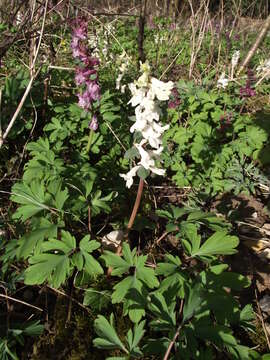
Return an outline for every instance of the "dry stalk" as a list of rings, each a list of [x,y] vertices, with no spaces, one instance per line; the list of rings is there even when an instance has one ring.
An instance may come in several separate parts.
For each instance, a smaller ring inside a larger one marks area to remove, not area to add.
[[[209,14],[208,9],[210,0],[202,0],[198,9],[196,13],[194,13],[193,5],[191,0],[188,0],[192,14],[190,20],[192,32],[192,47],[190,64],[189,71],[189,78],[191,79],[197,57],[202,45],[202,42],[204,38],[206,29],[207,21],[208,19],[209,21]],[[202,16],[201,17],[201,12],[204,8],[204,12]]]
[[[260,44],[263,40],[266,35],[268,30],[270,27],[270,14],[267,19],[266,18],[265,23],[260,32],[255,42],[249,51],[246,57],[240,67],[237,73],[237,75],[239,75],[249,63],[251,59],[254,55]]]
[[[221,34],[223,30],[224,26],[224,4],[223,0],[221,0],[220,7],[220,25],[219,42],[218,52],[217,65],[217,70],[219,67],[220,60],[221,54],[222,45],[221,38]]]
[[[36,72],[35,67],[35,66],[40,48],[41,42],[43,35],[44,30],[48,4],[48,0],[46,0],[44,10],[44,14],[40,33],[39,40],[34,57],[32,63],[30,63],[30,71],[31,77],[27,87],[15,112],[5,132],[1,138],[0,136],[0,148],[1,148],[4,142],[15,122],[21,110],[30,91],[34,80],[37,76],[41,69],[41,66]]]
[[[41,69],[40,67],[37,72],[32,76],[25,91],[17,108],[11,120],[10,121],[8,126],[3,135],[0,139],[0,149],[14,124],[21,110],[30,91],[34,80],[38,74]]]
[[[26,302],[9,296],[2,294],[0,294],[0,298],[3,298],[7,300],[7,299],[15,302],[19,303],[28,307],[30,307],[37,310],[41,312],[43,312],[43,309],[39,308],[39,307],[32,305]]]

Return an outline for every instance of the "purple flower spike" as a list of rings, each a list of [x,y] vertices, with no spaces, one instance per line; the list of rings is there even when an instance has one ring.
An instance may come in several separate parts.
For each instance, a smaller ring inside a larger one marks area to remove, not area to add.
[[[98,128],[98,123],[97,116],[95,115],[93,115],[91,122],[89,124],[89,129],[94,130],[92,131],[96,131]]]
[[[78,98],[78,105],[86,111],[91,109],[94,102],[100,99],[100,88],[98,82],[98,78],[97,67],[99,64],[99,60],[95,57],[92,56],[90,49],[89,49],[85,40],[87,40],[87,21],[83,18],[78,18],[73,24],[73,28],[71,46],[73,57],[82,63],[78,66],[77,66],[75,74],[75,82],[77,86],[82,86],[82,91],[77,94]],[[94,115],[89,125],[90,129],[97,130],[98,124],[97,117]]]
[[[90,97],[94,100],[95,100],[95,101],[100,99],[100,89],[98,84],[94,82],[92,82],[87,85],[87,90],[89,94]]]
[[[86,91],[81,94],[77,94],[79,100],[78,105],[84,109],[84,110],[88,110],[90,108],[91,104],[91,99],[89,95],[88,91]]]
[[[96,71],[95,69],[77,68],[76,71],[75,79],[76,85],[81,85],[87,83],[89,80],[90,82],[90,77],[91,75],[96,73]]]
[[[87,37],[87,23],[86,19],[82,18],[77,18],[73,28],[73,37],[77,38],[81,40],[85,40]]]
[[[75,28],[73,31],[73,36],[78,39],[85,40],[86,38],[85,30],[81,28]]]

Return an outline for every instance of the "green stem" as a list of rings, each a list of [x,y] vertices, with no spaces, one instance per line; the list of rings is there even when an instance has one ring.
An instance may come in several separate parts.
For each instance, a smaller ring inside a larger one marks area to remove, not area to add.
[[[94,130],[90,129],[88,140],[87,146],[86,149],[87,154],[90,150],[92,143],[93,138]]]

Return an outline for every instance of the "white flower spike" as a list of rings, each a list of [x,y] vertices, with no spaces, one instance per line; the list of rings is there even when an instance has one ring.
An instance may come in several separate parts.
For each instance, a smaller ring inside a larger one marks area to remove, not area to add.
[[[150,76],[150,67],[148,63],[144,63],[140,68],[143,73],[138,80],[128,85],[132,95],[131,99],[129,102],[135,109],[136,122],[130,127],[130,132],[140,132],[143,138],[139,144],[133,144],[139,152],[141,159],[127,174],[119,174],[126,181],[126,185],[129,189],[133,183],[133,179],[136,175],[140,167],[141,167],[155,174],[163,176],[165,174],[165,170],[156,166],[156,160],[160,161],[160,155],[163,151],[162,142],[162,135],[169,127],[169,125],[164,126],[159,122],[161,114],[162,113],[158,102],[168,100],[174,85],[172,81],[166,83]]]

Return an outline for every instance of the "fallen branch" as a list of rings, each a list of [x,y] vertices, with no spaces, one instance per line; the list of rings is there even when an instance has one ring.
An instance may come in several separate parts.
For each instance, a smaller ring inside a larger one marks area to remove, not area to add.
[[[255,42],[249,51],[246,57],[240,67],[238,71],[237,75],[239,75],[249,63],[251,59],[254,55],[257,49],[264,38],[270,26],[270,14],[267,19],[266,18],[265,23],[262,29]]]

